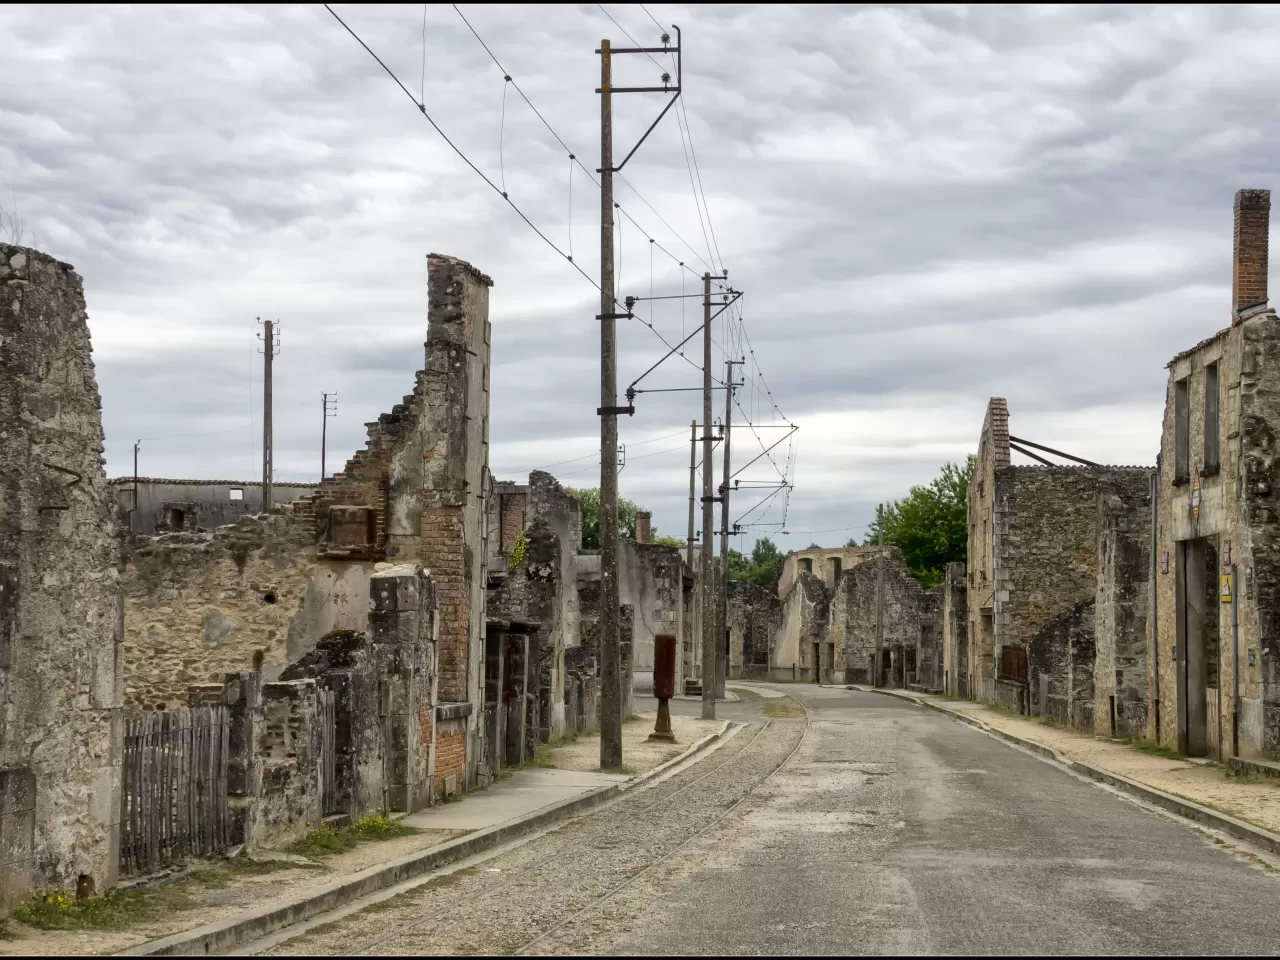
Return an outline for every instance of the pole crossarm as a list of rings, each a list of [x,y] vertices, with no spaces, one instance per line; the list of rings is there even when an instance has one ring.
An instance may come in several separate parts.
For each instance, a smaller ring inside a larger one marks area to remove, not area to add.
[[[634,387],[674,354],[691,339],[701,333],[706,324],[713,321],[742,297],[742,291],[734,291],[734,298],[723,304],[721,308],[706,321],[691,332],[679,343],[673,347],[641,375],[631,382],[626,391],[628,398],[632,399],[637,392]]]
[[[662,52],[674,54],[676,63],[676,81],[674,87],[668,85],[669,75],[663,74],[664,85],[660,87],[614,87],[610,84],[608,93],[673,93],[671,99],[637,142],[626,155],[621,163],[610,169],[619,173],[679,98],[682,91],[682,76],[681,29],[676,25],[671,25],[677,34],[675,47],[659,48],[653,49],[640,47],[611,49],[611,54],[622,54]],[[596,90],[597,94],[604,92],[603,87]],[[604,172],[602,167],[597,172]]]
[[[770,451],[776,447],[798,430],[798,426],[792,425],[791,430],[768,447],[741,468],[734,473],[730,478],[731,479],[741,473],[764,456]]]

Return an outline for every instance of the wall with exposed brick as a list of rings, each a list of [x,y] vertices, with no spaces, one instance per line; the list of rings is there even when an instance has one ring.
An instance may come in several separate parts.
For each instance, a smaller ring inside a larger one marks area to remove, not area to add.
[[[439,604],[438,682],[440,702],[483,703],[483,648],[487,583],[488,541],[486,498],[491,481],[488,469],[488,438],[490,350],[489,291],[493,281],[466,262],[432,253],[428,258],[428,333],[423,391],[424,421],[420,559],[435,579]],[[474,710],[466,720],[468,747],[464,784],[473,784],[483,736],[482,714]]]
[[[994,694],[995,662],[994,618],[997,562],[994,538],[996,519],[996,473],[1010,466],[1009,413],[1005,398],[990,398],[980,435],[974,472],[967,490],[967,510],[968,532],[967,556],[968,626],[969,651],[966,684],[970,696],[990,703]]]
[[[0,244],[0,792],[0,909],[10,906],[36,885],[72,890],[82,875],[101,892],[115,880],[119,855],[121,724],[121,625],[117,548],[111,498],[102,467],[103,431],[82,282],[71,266],[30,248]]]

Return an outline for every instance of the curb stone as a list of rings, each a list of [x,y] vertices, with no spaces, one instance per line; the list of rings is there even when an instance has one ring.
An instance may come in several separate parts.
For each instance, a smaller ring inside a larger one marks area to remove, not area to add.
[[[733,722],[726,720],[717,732],[706,735],[672,759],[628,781],[612,784],[428,849],[377,864],[281,903],[150,941],[119,952],[114,956],[157,956],[208,955],[224,953],[240,945],[336,909],[348,903],[428,873],[454,861],[473,856],[552,823],[585,813],[664,773],[723,738]]]
[[[990,726],[975,718],[932,702],[894,690],[853,687],[864,692],[881,693],[935,710],[1015,745],[1029,750],[1071,770],[1103,783],[1190,820],[1215,828],[1236,838],[1256,845],[1272,853],[1280,854],[1280,836],[1226,814],[1084,762],[1070,760],[1049,747]]]

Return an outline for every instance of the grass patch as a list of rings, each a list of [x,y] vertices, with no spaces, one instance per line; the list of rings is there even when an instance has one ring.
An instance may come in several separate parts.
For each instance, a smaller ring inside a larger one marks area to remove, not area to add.
[[[735,687],[730,689],[742,699],[753,701],[757,701],[765,699],[758,691]]]
[[[622,722],[625,723],[633,723],[641,721],[644,718],[640,715],[635,713],[631,713],[624,718]]]
[[[1147,754],[1173,760],[1180,759],[1177,750],[1167,745],[1162,744],[1158,744],[1153,740],[1142,739],[1142,740],[1131,741],[1130,745]]]
[[[111,890],[102,896],[79,899],[56,890],[36,889],[11,912],[14,920],[31,927],[47,930],[116,930],[162,918],[173,912],[191,909],[197,905],[179,883],[151,890]]]
[[[804,716],[805,712],[802,706],[794,700],[788,697],[777,699],[772,699],[763,707],[762,712],[764,716],[772,718],[788,718]]]
[[[1226,778],[1234,782],[1239,783],[1257,785],[1265,783],[1265,779],[1259,775],[1251,771],[1245,770],[1235,770],[1228,766],[1224,768],[1224,774]]]
[[[322,857],[346,852],[365,842],[393,839],[418,833],[416,828],[406,826],[381,815],[371,815],[360,818],[346,828],[336,829],[324,824],[313,830],[305,836],[286,847],[286,851],[308,857]]]

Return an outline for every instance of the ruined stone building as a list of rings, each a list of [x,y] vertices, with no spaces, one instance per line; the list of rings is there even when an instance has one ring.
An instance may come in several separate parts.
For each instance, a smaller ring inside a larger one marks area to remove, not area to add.
[[[545,696],[551,712],[544,725],[551,736],[595,727],[599,677],[600,551],[582,549],[581,505],[550,474],[534,470],[527,484],[498,482],[490,502],[490,526],[499,534],[490,540],[494,615],[504,622],[524,624],[523,630],[537,629],[549,689]],[[619,584],[623,686],[627,713],[632,689],[651,690],[655,635],[672,633],[687,649],[692,646],[695,578],[677,547],[651,542],[649,516],[642,512],[637,518],[636,539],[619,543]],[[684,677],[693,676],[686,662]]]
[[[1085,731],[1104,725],[1110,733],[1142,728],[1149,692],[1140,665],[1145,629],[1145,541],[1139,532],[1149,515],[1150,469],[1141,467],[1010,465],[1010,445],[1025,442],[1009,436],[1007,404],[1001,397],[989,402],[980,439],[976,468],[968,490],[968,653],[964,686],[971,697],[1021,712],[1042,715]],[[1105,703],[1096,699],[1107,690]]]
[[[258,675],[264,695],[285,695],[285,683],[315,683],[328,670],[363,670],[371,662],[399,672],[403,693],[383,672],[382,705],[359,694],[359,707],[395,717],[412,709],[413,742],[423,742],[422,763],[430,755],[431,786],[422,786],[422,771],[379,774],[404,802],[425,803],[429,795],[473,786],[485,748],[479,706],[483,701],[487,546],[489,362],[488,278],[463,261],[434,254],[428,257],[428,316],[424,366],[403,401],[368,425],[368,442],[340,471],[269,514],[244,516],[232,524],[207,529],[200,518],[226,517],[221,484],[190,485],[200,492],[189,501],[174,495],[173,485],[154,484],[155,497],[144,497],[148,484],[139,484],[139,510],[178,510],[173,504],[195,502],[194,522],[173,523],[161,513],[158,534],[149,517],[128,541],[124,557],[125,698],[133,708],[169,709],[186,704],[190,688],[248,672]],[[389,596],[430,597],[431,608],[414,614],[414,624],[431,623],[431,639],[415,635],[412,646],[391,647],[377,635],[378,588],[391,568],[430,571],[422,588],[397,587]],[[117,483],[120,505],[132,508],[132,478]]]
[[[963,618],[964,591],[942,585],[927,590],[912,576],[898,547],[873,545],[836,548],[811,547],[787,554],[774,590],[747,584],[731,584],[729,611],[732,677],[835,684],[851,683],[942,690],[946,684],[945,647],[961,636],[955,625],[958,610]]]
[[[1159,465],[1155,582],[1150,674],[1159,699],[1148,728],[1152,736],[1192,756],[1273,756],[1280,752],[1280,515],[1274,500],[1280,478],[1275,439],[1280,433],[1280,324],[1268,304],[1269,190],[1241,190],[1235,196],[1232,299],[1228,326],[1170,361]]]
[[[970,674],[969,661],[970,651],[969,642],[968,588],[965,563],[953,562],[947,564],[945,576],[942,586],[941,633],[942,657],[942,681],[940,689],[948,695],[965,698],[969,697],[968,678]]]
[[[119,856],[121,724],[121,613],[116,540],[103,464],[103,433],[82,281],[70,265],[29,248],[0,244],[0,707],[0,907],[9,908],[36,886],[101,892],[115,881]]]

